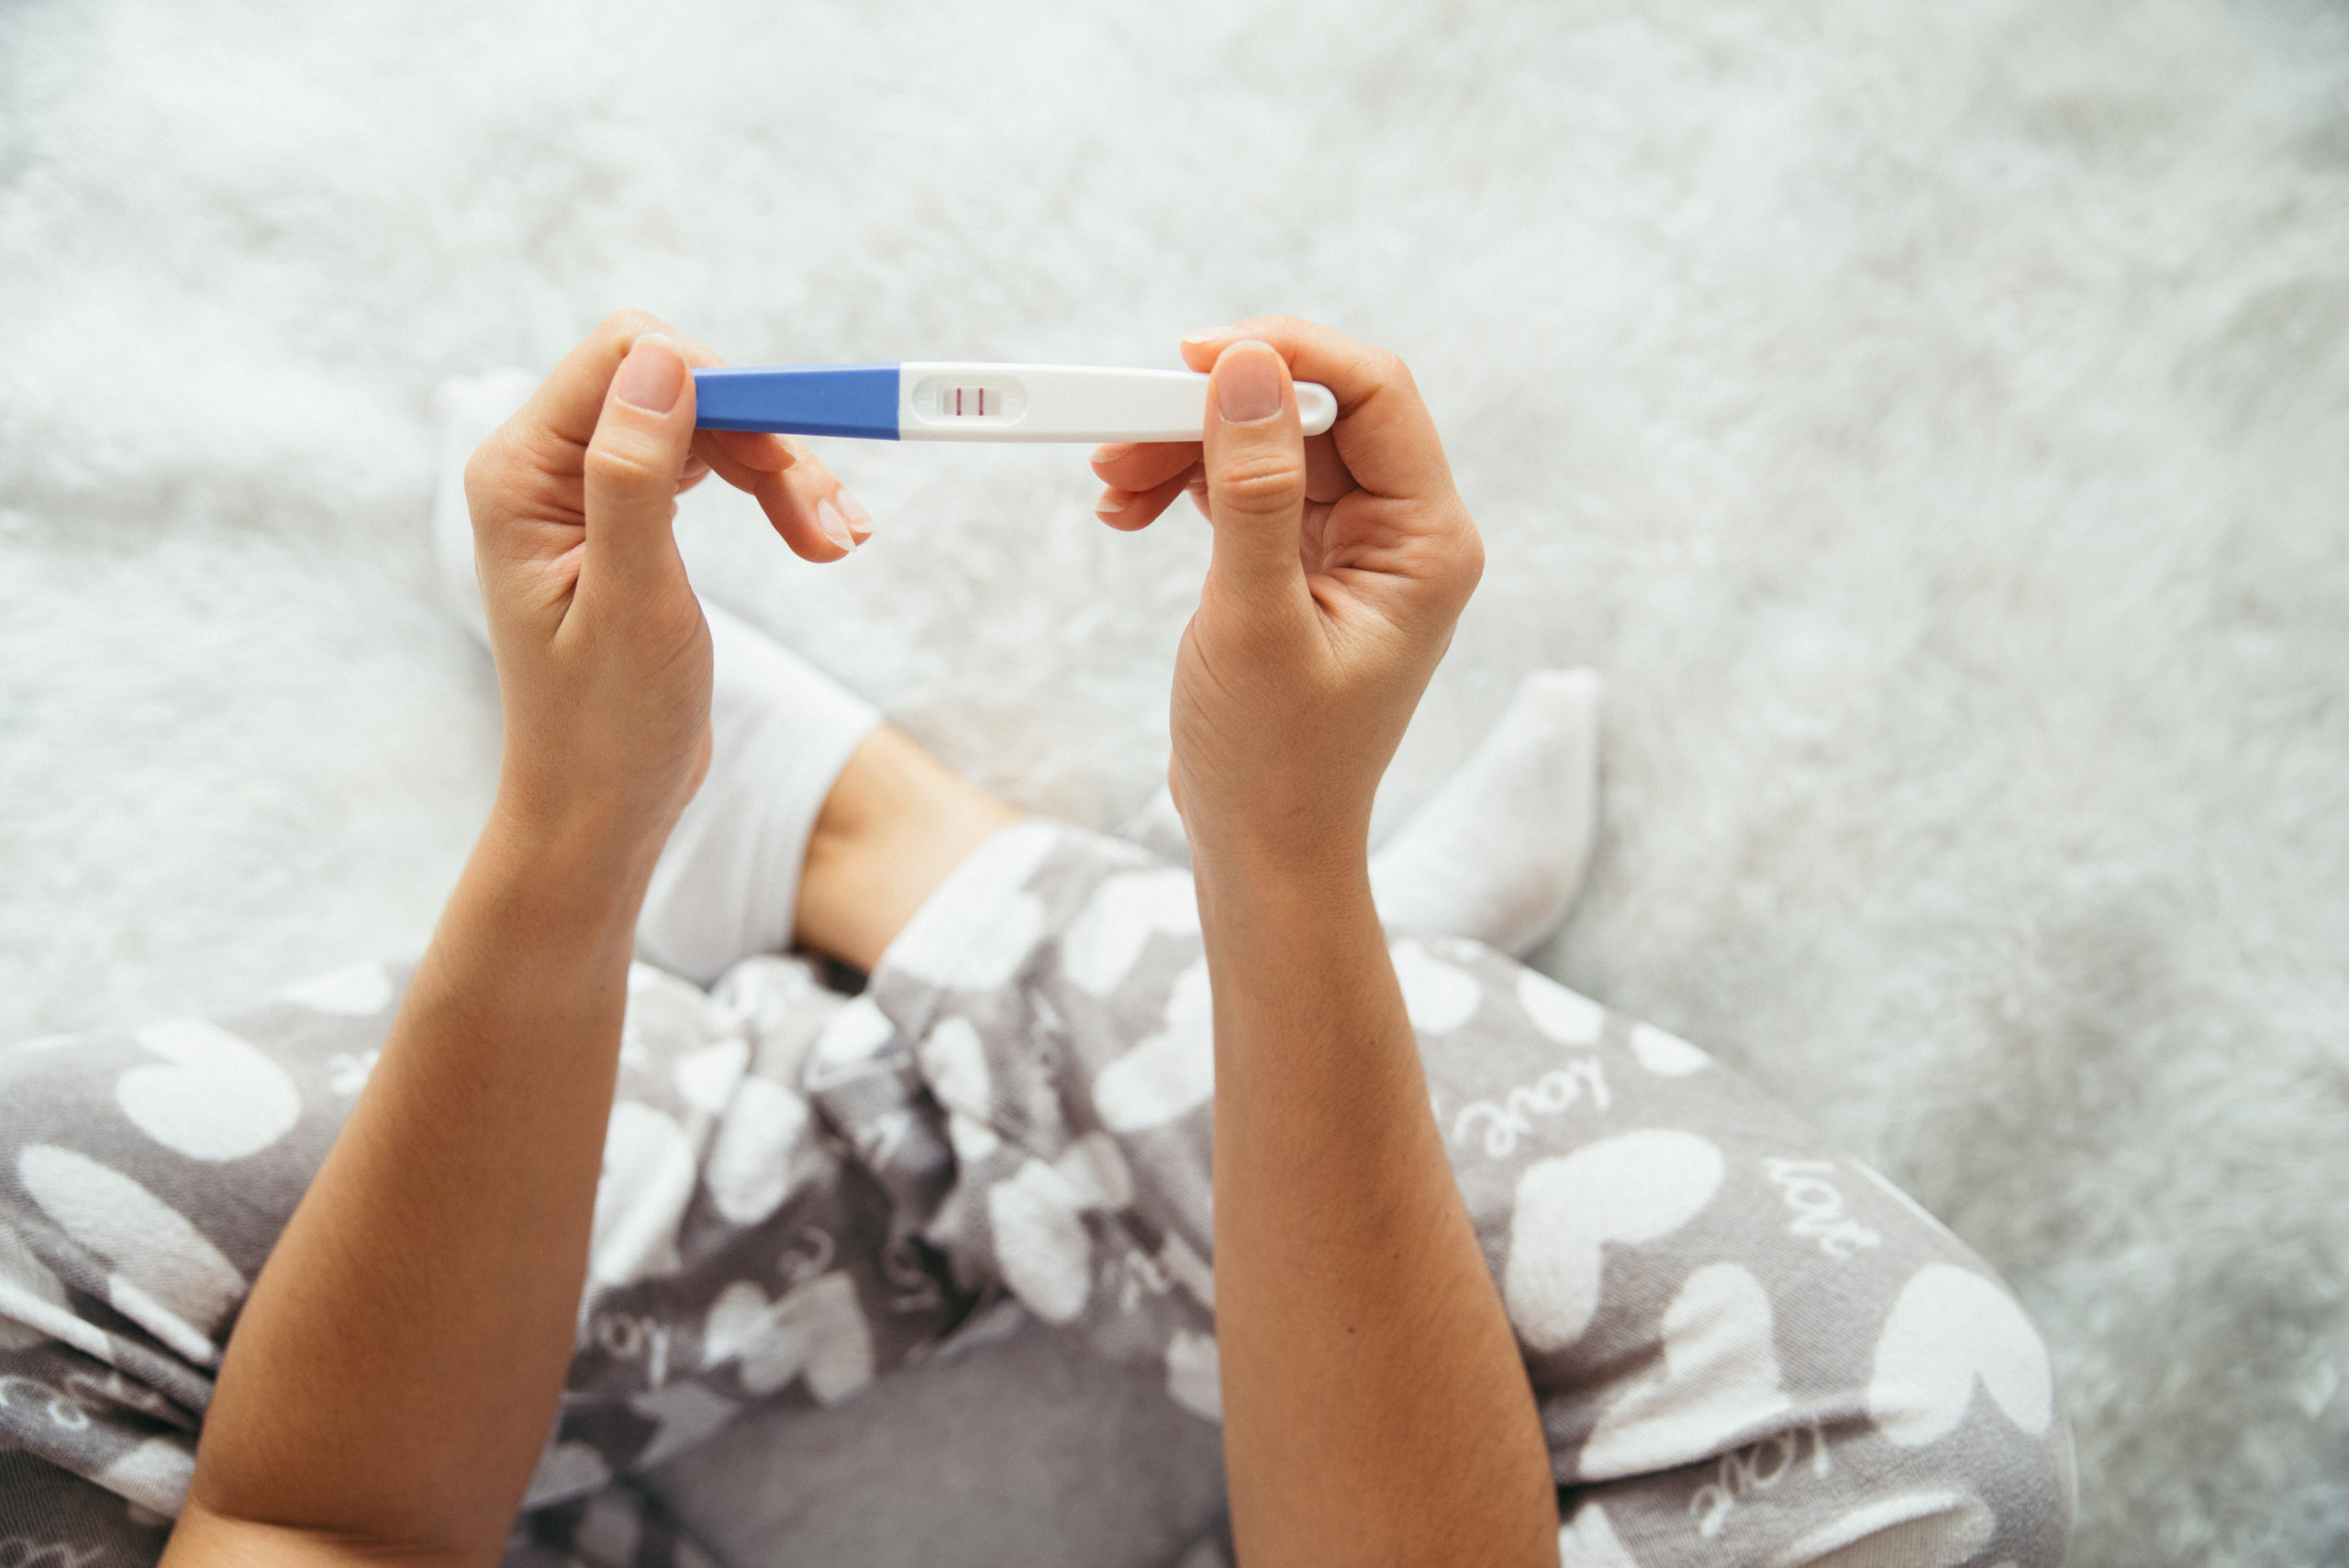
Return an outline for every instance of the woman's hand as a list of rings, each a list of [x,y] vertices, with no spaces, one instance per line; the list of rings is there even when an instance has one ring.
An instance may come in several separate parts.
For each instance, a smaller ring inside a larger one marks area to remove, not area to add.
[[[836,560],[857,543],[836,485],[814,460],[777,437],[696,434],[690,366],[718,362],[707,350],[633,313],[607,319],[476,453],[466,471],[480,579],[506,704],[507,743],[498,806],[451,899],[361,1097],[243,1305],[206,1420],[190,1491],[165,1554],[169,1565],[490,1563],[497,1561],[558,1408],[583,1287],[601,1157],[615,1089],[638,900],[663,838],[707,762],[709,638],[671,533],[675,494],[710,471],[756,495],[791,548],[814,561]]]
[[[707,350],[639,312],[615,314],[565,358],[527,404],[477,450],[465,473],[479,577],[506,708],[506,749],[499,803],[500,819],[525,825],[532,835],[599,845],[649,864],[707,766],[710,671],[709,638],[673,537],[675,496],[711,472],[755,496],[794,552],[815,562],[839,560],[863,540],[866,517],[806,450],[775,435],[696,431],[692,368],[723,362]]]
[[[1178,658],[1174,697],[1172,785],[1194,844],[1204,851],[1308,862],[1364,853],[1372,796],[1482,569],[1482,543],[1456,491],[1433,425],[1405,365],[1394,356],[1308,322],[1268,317],[1184,340],[1187,362],[1212,373],[1204,442],[1106,447],[1095,454],[1095,471],[1109,487],[1099,506],[1104,521],[1123,529],[1144,527],[1187,488],[1214,526],[1213,561]],[[1301,438],[1291,377],[1325,384],[1337,397],[1341,415],[1327,436]]]
[[[1192,843],[1214,1021],[1213,1232],[1222,1427],[1231,1524],[1241,1561],[1271,1568],[1307,1562],[1556,1562],[1557,1510],[1544,1437],[1519,1351],[1451,1172],[1366,873],[1367,823],[1375,787],[1481,572],[1482,550],[1409,374],[1395,358],[1305,323],[1268,318],[1185,342],[1186,358],[1212,373],[1203,446],[1138,446],[1097,452],[1105,521],[1139,528],[1196,482],[1215,532],[1209,572],[1177,660],[1171,777]],[[1334,392],[1341,413],[1327,438],[1301,439],[1290,372]]]

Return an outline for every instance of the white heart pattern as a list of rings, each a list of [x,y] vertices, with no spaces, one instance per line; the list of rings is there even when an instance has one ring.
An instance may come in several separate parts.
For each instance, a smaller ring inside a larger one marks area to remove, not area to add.
[[[781,1084],[762,1077],[745,1077],[735,1089],[702,1176],[718,1213],[732,1225],[746,1227],[760,1223],[775,1211],[819,1161],[808,1137],[810,1112],[806,1101]]]
[[[574,1440],[551,1443],[543,1453],[526,1491],[525,1507],[538,1507],[588,1493],[610,1482],[613,1474],[601,1455],[593,1446]]]
[[[1212,1335],[1195,1334],[1181,1329],[1174,1331],[1166,1352],[1168,1394],[1178,1403],[1208,1420],[1220,1421],[1219,1355],[1218,1342]]]
[[[870,995],[861,995],[837,1010],[810,1050],[804,1074],[806,1086],[818,1089],[840,1079],[854,1075],[895,1040],[895,1026]]]
[[[1054,1167],[1088,1207],[1113,1210],[1124,1208],[1132,1203],[1134,1185],[1130,1167],[1114,1139],[1096,1130],[1079,1137],[1054,1162]]]
[[[1095,1079],[1093,1092],[1096,1106],[1108,1129],[1120,1133],[1167,1124],[1208,1103],[1213,1096],[1212,1001],[1206,962],[1201,958],[1177,978],[1170,993],[1164,1030],[1148,1037],[1104,1067]]]
[[[593,1221],[590,1262],[593,1278],[607,1285],[623,1285],[649,1276],[672,1273],[680,1266],[676,1238],[696,1182],[694,1147],[678,1123],[664,1112],[634,1101],[618,1100],[611,1110]]]
[[[114,1460],[95,1479],[102,1487],[140,1507],[166,1516],[176,1516],[184,1507],[195,1460],[192,1444],[183,1440],[150,1438]]]
[[[993,1111],[991,1080],[984,1044],[974,1026],[966,1018],[952,1017],[936,1025],[923,1040],[918,1052],[924,1074],[934,1095],[943,1107],[982,1122],[989,1121]]]
[[[1557,1351],[1581,1338],[1598,1307],[1606,1243],[1649,1243],[1682,1228],[1709,1204],[1724,1176],[1725,1162],[1716,1145],[1684,1130],[1647,1129],[1600,1140],[1565,1156],[1536,1162],[1524,1172],[1518,1185],[1504,1284],[1504,1303],[1521,1340],[1535,1352]]]
[[[1413,1030],[1422,1034],[1443,1034],[1459,1028],[1474,1015],[1482,1000],[1482,988],[1475,978],[1465,971],[1435,958],[1421,942],[1407,938],[1391,945],[1390,955]]]
[[[1580,1451],[1577,1473],[1586,1483],[1666,1470],[1712,1456],[1759,1437],[1765,1425],[1791,1408],[1780,1384],[1771,1304],[1759,1280],[1744,1266],[1723,1262],[1700,1267],[1687,1277],[1662,1320],[1663,1365],[1620,1395],[1603,1412]]]
[[[1651,1073],[1666,1077],[1687,1076],[1706,1067],[1711,1059],[1704,1051],[1653,1025],[1642,1023],[1635,1026],[1630,1035],[1630,1046],[1642,1066]]]
[[[678,1058],[671,1074],[679,1095],[692,1110],[712,1117],[723,1112],[747,1070],[751,1057],[748,1042],[739,1038],[726,1038]]]
[[[340,1017],[371,1017],[382,1012],[393,996],[393,984],[389,974],[380,962],[360,962],[298,984],[280,993],[282,998],[319,1012]]]
[[[269,1147],[295,1125],[300,1115],[300,1096],[287,1073],[250,1044],[214,1024],[200,1020],[178,1020],[140,1029],[134,1037],[143,1048],[171,1063],[137,1067],[123,1073],[116,1084],[117,1102],[128,1118],[156,1142],[188,1158],[215,1162],[245,1157]]]
[[[959,1111],[948,1111],[947,1129],[949,1143],[958,1162],[964,1166],[974,1166],[993,1154],[1002,1145],[1002,1139],[992,1127]]]
[[[110,1262],[109,1298],[117,1308],[196,1365],[215,1365],[219,1352],[208,1337],[246,1293],[246,1282],[237,1269],[185,1218],[136,1181],[72,1151],[48,1145],[30,1145],[18,1155],[18,1176],[28,1195],[70,1237]]]
[[[2020,1307],[2005,1290],[1978,1273],[1946,1262],[1924,1265],[1904,1286],[1878,1339],[1868,1396],[1869,1416],[1889,1441],[1903,1447],[1920,1447],[1940,1440],[1964,1421],[1977,1382],[2014,1426],[2033,1437],[2047,1433],[2054,1418],[2053,1374],[2047,1350]]]
[[[1520,1007],[1542,1035],[1562,1045],[1585,1046],[1598,1040],[1603,1029],[1606,1010],[1598,1004],[1529,968],[1520,973],[1517,994]]]
[[[1020,1301],[1046,1321],[1062,1325],[1080,1315],[1089,1298],[1091,1283],[1091,1240],[1081,1217],[1087,1205],[1085,1195],[1052,1166],[1031,1157],[1015,1175],[988,1188],[987,1207],[995,1251],[1006,1282]]]
[[[1163,867],[1105,879],[1096,890],[1079,918],[1070,926],[1062,942],[1062,966],[1071,982],[1093,995],[1107,996],[1123,982],[1153,934],[1197,935],[1200,929],[1196,891],[1189,873],[1178,868]]]
[[[1560,1568],[1640,1568],[1616,1533],[1603,1506],[1594,1501],[1582,1504],[1561,1528],[1559,1537]]]
[[[995,911],[995,918],[978,929],[950,977],[952,984],[966,990],[991,991],[1004,987],[1036,947],[1045,931],[1046,913],[1042,901],[1024,892],[1006,895]]]
[[[861,1390],[874,1377],[874,1351],[870,1329],[849,1274],[837,1271],[806,1281],[771,1302],[754,1283],[738,1280],[718,1296],[705,1322],[702,1365],[707,1369],[738,1359],[742,1385],[755,1396],[773,1394],[804,1373],[809,1393],[821,1404],[833,1405]]]

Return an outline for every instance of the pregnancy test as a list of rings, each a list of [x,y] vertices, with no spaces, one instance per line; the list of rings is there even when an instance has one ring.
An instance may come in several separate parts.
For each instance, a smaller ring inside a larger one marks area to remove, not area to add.
[[[695,370],[699,428],[887,439],[1038,442],[1195,441],[1203,438],[1208,375],[1179,371],[1039,364],[909,361],[899,363],[787,365]],[[1336,399],[1324,385],[1299,382],[1295,386],[1303,431],[1311,436],[1330,429],[1337,416]]]

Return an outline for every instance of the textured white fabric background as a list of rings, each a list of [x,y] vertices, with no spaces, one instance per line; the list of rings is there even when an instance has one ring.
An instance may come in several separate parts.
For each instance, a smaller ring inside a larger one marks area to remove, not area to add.
[[[0,28],[0,1038],[224,1005],[296,973],[419,946],[488,796],[497,736],[485,662],[429,602],[429,390],[448,373],[548,361],[611,306],[647,306],[740,360],[971,356],[1166,363],[1182,331],[1284,307],[1400,348],[1417,367],[1489,542],[1491,569],[1391,783],[1397,806],[1424,792],[1534,662],[1592,662],[1611,680],[1605,838],[1588,899],[1545,966],[1719,1050],[1902,1179],[2008,1272],[2049,1333],[2083,1447],[2082,1563],[2305,1562],[2349,1554],[2349,12],[2294,0],[1434,4],[740,4],[309,6],[206,0],[18,0]],[[705,590],[788,636],[957,763],[1021,804],[1107,824],[1148,792],[1162,764],[1164,682],[1203,553],[1194,520],[1125,539],[1096,528],[1079,452],[839,447],[829,455],[882,523],[874,546],[843,569],[806,569],[723,506],[688,519]]]

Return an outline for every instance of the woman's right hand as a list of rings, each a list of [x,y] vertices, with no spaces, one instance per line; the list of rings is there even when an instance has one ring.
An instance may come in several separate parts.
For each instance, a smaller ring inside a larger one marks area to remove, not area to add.
[[[1211,565],[1177,660],[1170,783],[1196,851],[1209,859],[1232,852],[1255,864],[1341,864],[1365,854],[1371,799],[1482,569],[1482,543],[1454,485],[1433,424],[1407,368],[1397,357],[1305,321],[1267,317],[1185,339],[1182,351],[1194,369],[1212,371],[1204,443],[1126,444],[1096,452],[1103,520],[1119,528],[1143,528],[1187,489],[1198,498],[1215,530]],[[1291,376],[1328,385],[1341,410],[1330,433],[1302,438]]]
[[[865,515],[806,449],[775,435],[696,430],[693,368],[724,362],[708,350],[638,311],[609,317],[557,366],[529,401],[475,451],[465,471],[479,579],[506,710],[507,747],[500,789],[501,822],[593,846],[649,864],[707,766],[710,666],[708,635],[676,547],[672,525],[677,495],[712,472],[755,497],[791,550],[812,562],[841,559],[870,531]]]

